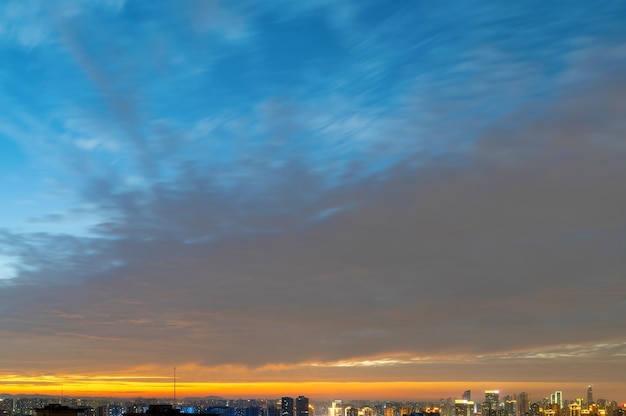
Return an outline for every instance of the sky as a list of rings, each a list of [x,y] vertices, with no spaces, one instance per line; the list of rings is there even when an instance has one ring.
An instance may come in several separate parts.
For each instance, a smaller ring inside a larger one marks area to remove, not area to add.
[[[595,397],[626,401],[626,19],[624,1],[384,1],[364,0],[274,1],[5,0],[0,9],[0,393],[99,394],[170,396],[175,366],[179,396],[279,397],[288,394],[325,398],[460,398],[464,390],[500,389],[502,395],[528,391],[537,400],[558,389],[568,398],[585,397],[587,385],[593,384]]]

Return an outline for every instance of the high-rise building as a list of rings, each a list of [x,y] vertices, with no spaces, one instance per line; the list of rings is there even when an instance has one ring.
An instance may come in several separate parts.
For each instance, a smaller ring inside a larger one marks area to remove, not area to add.
[[[541,411],[541,407],[539,403],[535,402],[530,405],[530,409],[529,414],[532,416],[537,416],[539,415]]]
[[[331,407],[328,408],[328,416],[343,416],[343,405],[342,400],[335,400],[331,403]]]
[[[499,390],[485,390],[485,399],[482,405],[482,416],[497,416],[498,409],[499,403]]]
[[[506,416],[518,416],[518,405],[517,401],[513,398],[510,398],[505,401],[504,408]]]
[[[471,390],[466,390],[463,394],[463,400],[471,401]]]
[[[13,416],[14,400],[11,398],[0,398],[0,416]]]
[[[472,416],[474,411],[474,403],[473,401],[462,399],[464,400],[455,400],[454,407],[454,416]]]
[[[518,404],[519,412],[520,416],[524,416],[530,412],[530,398],[529,394],[525,392],[521,392],[519,395]]]
[[[290,397],[282,397],[281,402],[281,416],[294,416],[294,399]]]
[[[589,385],[587,391],[587,404],[590,405],[594,403],[593,398],[592,385]]]
[[[557,404],[559,407],[559,409],[563,408],[562,391],[556,391],[550,395],[550,404]]]
[[[296,416],[309,416],[309,400],[307,397],[303,396],[299,396],[296,398],[295,409]]]

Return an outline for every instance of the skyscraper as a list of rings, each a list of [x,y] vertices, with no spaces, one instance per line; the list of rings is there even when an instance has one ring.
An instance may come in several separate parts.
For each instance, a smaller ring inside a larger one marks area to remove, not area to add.
[[[331,407],[328,408],[328,416],[343,416],[343,405],[342,400],[335,400],[331,403]]]
[[[482,416],[496,416],[498,412],[499,400],[499,390],[485,390],[485,400],[482,405]]]
[[[466,390],[463,394],[463,400],[471,401],[471,390]]]
[[[519,395],[518,405],[519,409],[519,415],[523,416],[529,413],[530,411],[530,399],[529,394],[525,392],[521,392]]]
[[[474,411],[474,402],[469,400],[464,399],[462,400],[455,400],[454,407],[454,416],[472,416]]]
[[[550,395],[550,404],[556,404],[559,406],[559,410],[563,408],[562,391],[556,391]]]
[[[516,400],[512,398],[508,398],[505,402],[504,407],[506,416],[518,416],[518,405],[517,400]]]
[[[589,405],[594,403],[593,398],[592,385],[589,385],[587,391],[587,404]]]
[[[309,416],[309,400],[307,397],[303,396],[298,396],[296,399],[295,409],[296,413],[296,416]]]
[[[294,416],[294,399],[289,397],[282,397],[281,402],[281,416]]]

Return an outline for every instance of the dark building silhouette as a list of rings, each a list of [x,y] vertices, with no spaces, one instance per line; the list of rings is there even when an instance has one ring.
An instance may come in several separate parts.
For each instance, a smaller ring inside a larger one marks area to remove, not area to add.
[[[281,416],[294,416],[294,399],[289,397],[282,397],[281,402]]]
[[[73,408],[59,404],[49,404],[42,408],[35,409],[35,415],[38,416],[85,416],[86,408]]]
[[[299,396],[296,398],[295,409],[296,416],[309,416],[309,400],[307,397],[303,396]]]

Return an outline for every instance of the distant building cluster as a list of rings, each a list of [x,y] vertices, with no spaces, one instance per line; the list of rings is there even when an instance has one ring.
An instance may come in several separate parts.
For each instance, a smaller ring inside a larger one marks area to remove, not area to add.
[[[442,399],[437,402],[404,402],[358,401],[344,402],[340,400],[312,403],[306,396],[290,397],[283,397],[277,400],[228,400],[217,398],[173,400],[169,402],[157,399],[142,399],[130,400],[65,398],[61,399],[28,397],[0,397],[0,416],[140,416],[144,415],[163,416],[177,416],[191,414],[218,416],[626,416],[626,403],[620,405],[615,401],[600,399],[594,400],[592,386],[588,386],[585,398],[577,398],[573,400],[564,400],[562,391],[556,390],[547,397],[533,401],[527,392],[501,397],[499,390],[486,390],[478,402],[473,400],[470,389],[464,392],[461,399]]]

